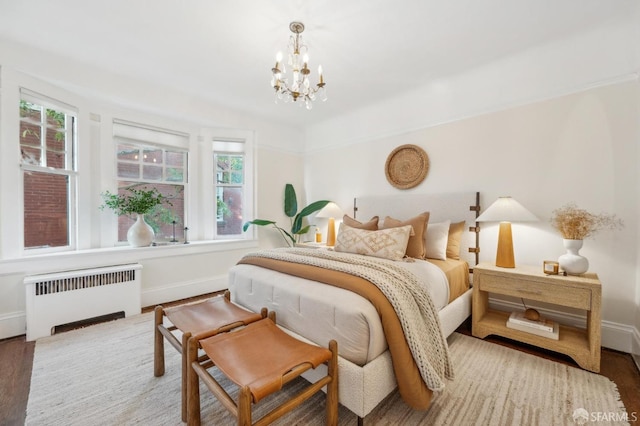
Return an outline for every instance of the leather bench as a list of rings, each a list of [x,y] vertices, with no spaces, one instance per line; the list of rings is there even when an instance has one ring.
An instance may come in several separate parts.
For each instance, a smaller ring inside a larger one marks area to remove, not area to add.
[[[287,334],[275,325],[275,313],[271,312],[270,317],[250,324],[239,330],[223,334],[212,335],[205,333],[189,338],[187,353],[189,367],[187,388],[188,400],[188,426],[199,425],[201,420],[199,382],[200,378],[224,407],[237,417],[238,425],[261,425],[268,424],[294,409],[327,385],[326,408],[326,425],[336,425],[338,417],[338,384],[337,345],[335,339],[329,342],[328,349],[300,341]],[[306,371],[324,363],[328,365],[327,375],[322,377],[291,398],[269,412],[256,422],[252,424],[252,405],[258,402],[265,397],[281,390],[283,386],[299,376]],[[220,372],[239,387],[238,402],[234,401],[207,369],[217,366]],[[204,350],[208,357],[207,361],[199,361],[197,353],[200,348]]]
[[[154,376],[159,377],[165,374],[164,343],[165,338],[182,355],[182,420],[187,421],[187,399],[186,395],[187,371],[187,342],[192,335],[206,333],[213,335],[221,333],[246,325],[267,317],[267,309],[263,308],[259,314],[241,308],[230,302],[230,294],[227,290],[223,295],[217,296],[204,301],[191,304],[187,304],[165,309],[160,305],[155,307],[154,330]],[[174,333],[177,329],[183,334],[180,341]],[[164,325],[165,316],[172,325]]]

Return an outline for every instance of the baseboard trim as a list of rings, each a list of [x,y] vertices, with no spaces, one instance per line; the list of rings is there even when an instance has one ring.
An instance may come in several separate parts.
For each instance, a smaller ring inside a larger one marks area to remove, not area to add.
[[[26,311],[18,311],[0,315],[0,339],[3,339],[21,335],[24,335],[26,332]]]
[[[631,353],[634,360],[639,371],[640,369],[640,331],[638,328],[634,328],[632,347]]]
[[[222,290],[228,288],[228,277],[226,274],[213,277],[176,283],[164,287],[147,289],[142,288],[141,301],[142,307],[146,307],[153,306],[171,301],[184,299]]]
[[[633,353],[633,346],[634,336],[639,343],[636,327],[604,320],[601,323],[601,345],[604,347],[628,353]],[[536,306],[536,309],[544,316],[560,323],[580,328],[585,328],[586,320],[586,315],[579,315]],[[505,300],[490,298],[490,306],[503,311],[522,311],[522,304]]]

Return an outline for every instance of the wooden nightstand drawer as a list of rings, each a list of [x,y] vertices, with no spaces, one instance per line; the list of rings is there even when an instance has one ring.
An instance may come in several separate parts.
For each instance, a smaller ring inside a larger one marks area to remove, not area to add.
[[[559,283],[543,283],[531,280],[525,278],[517,280],[508,277],[482,275],[476,284],[481,291],[489,292],[493,292],[505,295],[550,303],[580,309],[591,310],[591,291],[588,289],[569,286]]]

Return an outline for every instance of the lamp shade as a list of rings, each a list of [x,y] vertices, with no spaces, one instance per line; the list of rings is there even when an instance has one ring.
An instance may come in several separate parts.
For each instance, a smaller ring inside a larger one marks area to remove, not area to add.
[[[344,213],[341,209],[335,202],[330,202],[316,214],[316,217],[321,218],[338,218],[342,217]]]
[[[538,218],[510,196],[505,197],[500,197],[475,220],[478,222],[523,222],[538,221]]]

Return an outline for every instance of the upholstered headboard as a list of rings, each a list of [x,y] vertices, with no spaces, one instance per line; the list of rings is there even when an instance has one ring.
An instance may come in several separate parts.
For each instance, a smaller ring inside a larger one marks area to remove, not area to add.
[[[449,220],[453,223],[464,221],[467,232],[463,232],[461,243],[460,257],[468,262],[471,269],[478,263],[479,249],[479,233],[480,229],[476,221],[480,211],[480,192],[463,192],[461,193],[420,194],[405,194],[394,196],[370,196],[358,197],[354,199],[354,218],[364,222],[375,216],[379,216],[381,223],[387,215],[402,220],[406,220],[426,211],[430,212],[429,222],[438,222]]]

